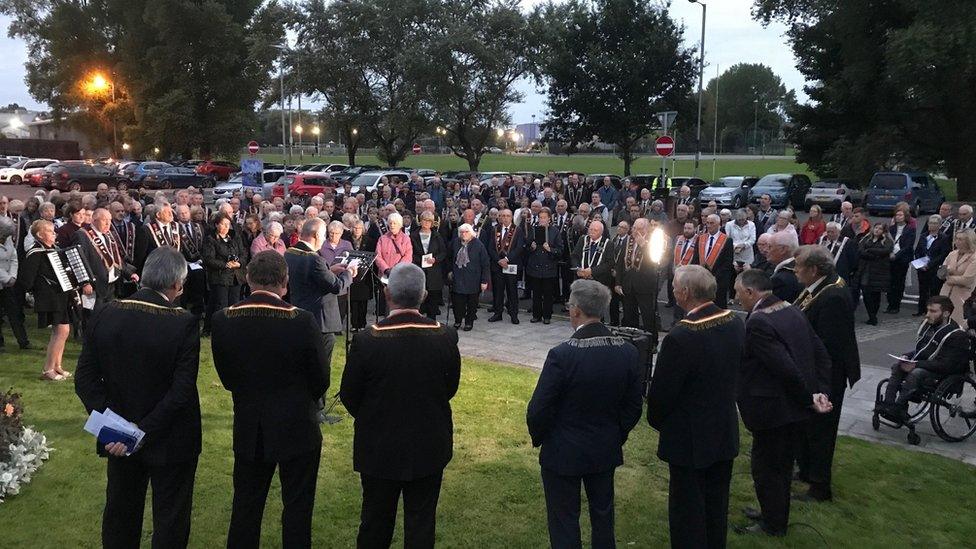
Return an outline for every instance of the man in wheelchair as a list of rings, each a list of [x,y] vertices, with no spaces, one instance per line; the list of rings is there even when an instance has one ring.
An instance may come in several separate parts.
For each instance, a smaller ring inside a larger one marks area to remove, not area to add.
[[[969,335],[950,316],[955,308],[952,301],[946,296],[933,296],[927,302],[927,311],[923,322],[918,331],[918,337],[914,352],[904,354],[901,361],[892,366],[883,402],[879,404],[879,413],[893,421],[906,423],[909,417],[907,410],[909,401],[923,385],[935,385],[945,376],[966,373],[969,367],[970,351]]]

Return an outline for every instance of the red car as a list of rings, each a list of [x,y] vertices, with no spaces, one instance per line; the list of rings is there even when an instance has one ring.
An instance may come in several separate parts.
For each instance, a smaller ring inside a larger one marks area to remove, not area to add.
[[[196,166],[195,170],[197,174],[203,175],[219,181],[228,180],[232,173],[238,172],[241,169],[236,165],[230,162],[224,161],[207,160],[202,162]]]
[[[303,172],[298,174],[285,176],[279,180],[272,189],[272,193],[273,197],[284,197],[284,183],[287,182],[289,194],[293,196],[314,196],[321,193],[324,193],[326,189],[335,190],[336,183],[329,176],[329,174],[322,172]]]
[[[24,177],[23,181],[33,187],[43,187],[44,185],[43,178],[46,168],[33,168],[25,171]]]

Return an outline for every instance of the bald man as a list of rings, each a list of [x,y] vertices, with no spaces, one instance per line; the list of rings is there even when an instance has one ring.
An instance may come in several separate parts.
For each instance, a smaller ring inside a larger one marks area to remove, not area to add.
[[[126,279],[136,283],[139,279],[135,267],[126,261],[123,251],[111,234],[112,214],[106,208],[98,208],[93,212],[91,224],[75,232],[72,237],[72,244],[80,246],[82,257],[94,278],[94,295],[98,304],[114,301],[117,294],[116,286]]]

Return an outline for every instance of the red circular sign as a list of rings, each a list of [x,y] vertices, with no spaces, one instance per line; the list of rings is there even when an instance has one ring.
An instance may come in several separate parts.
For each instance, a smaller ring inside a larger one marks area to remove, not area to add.
[[[248,142],[247,146],[249,154],[256,154],[259,150],[259,146],[258,142],[252,140],[252,141]]]
[[[669,156],[673,155],[675,147],[673,138],[666,135],[657,138],[655,144],[656,151],[659,156]]]
[[[422,149],[420,145],[420,144],[415,143],[412,148],[412,151],[414,155],[418,155],[421,153]]]

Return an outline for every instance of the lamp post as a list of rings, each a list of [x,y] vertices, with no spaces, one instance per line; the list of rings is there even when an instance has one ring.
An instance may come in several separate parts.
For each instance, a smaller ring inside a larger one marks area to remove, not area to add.
[[[694,176],[698,175],[701,152],[701,127],[703,94],[703,77],[705,32],[706,16],[707,7],[705,3],[699,0],[689,0],[690,3],[699,4],[702,8],[702,28],[700,45],[699,66],[698,105],[696,139],[696,147],[694,169]]]
[[[294,130],[298,137],[298,140],[300,163],[303,161],[303,153],[302,138],[303,128],[300,122],[295,126]]]
[[[321,131],[318,125],[317,125],[312,128],[312,132],[316,139],[315,155],[318,156],[320,155],[320,135]]]
[[[753,147],[757,149],[758,137],[758,114],[759,100],[758,95],[754,101],[755,105],[755,111],[754,134],[754,142]]]
[[[110,91],[113,108],[116,101],[116,93],[114,81],[107,79],[102,73],[93,73],[91,80],[84,84],[85,90],[92,95],[98,95],[106,91]],[[112,121],[113,137],[113,155],[117,157],[118,153],[117,126],[116,119],[113,111]]]

